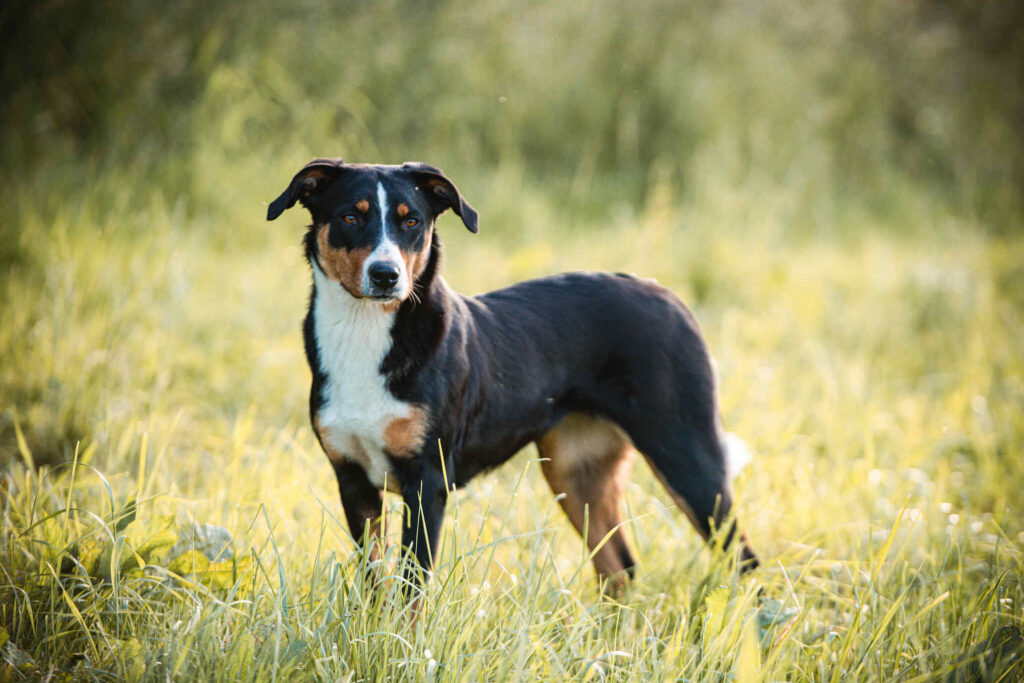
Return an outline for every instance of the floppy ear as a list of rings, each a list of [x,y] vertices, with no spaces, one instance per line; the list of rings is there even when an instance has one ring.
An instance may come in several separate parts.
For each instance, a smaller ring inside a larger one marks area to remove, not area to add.
[[[298,201],[308,208],[307,199],[317,190],[323,191],[340,175],[344,167],[343,158],[327,159],[319,158],[307,163],[293,178],[288,187],[268,206],[267,220],[272,221],[282,214],[285,210],[291,208]]]
[[[440,169],[429,165],[417,162],[407,162],[402,165],[402,170],[409,174],[424,193],[436,215],[443,213],[446,209],[451,208],[455,214],[459,216],[468,230],[473,233],[478,233],[478,213],[463,198],[455,186],[444,174]]]

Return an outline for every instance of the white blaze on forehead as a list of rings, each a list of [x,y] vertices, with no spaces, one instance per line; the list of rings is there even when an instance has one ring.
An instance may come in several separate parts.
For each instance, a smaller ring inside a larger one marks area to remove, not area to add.
[[[365,261],[363,274],[364,292],[368,289],[369,282],[368,269],[374,263],[386,262],[397,266],[399,273],[399,278],[395,288],[403,297],[408,284],[408,277],[405,267],[405,263],[398,245],[392,240],[388,230],[387,222],[388,210],[388,199],[386,191],[382,183],[378,180],[377,187],[377,200],[381,224],[381,239]]]
[[[367,263],[383,260],[401,263],[401,254],[396,243],[391,238],[388,231],[387,220],[388,211],[387,196],[386,192],[382,184],[378,181],[377,190],[377,197],[380,215],[381,225],[381,239],[369,257]]]
[[[378,205],[381,217],[382,224],[386,225],[385,221],[387,214],[387,195],[382,183],[378,180],[377,187],[377,195]]]

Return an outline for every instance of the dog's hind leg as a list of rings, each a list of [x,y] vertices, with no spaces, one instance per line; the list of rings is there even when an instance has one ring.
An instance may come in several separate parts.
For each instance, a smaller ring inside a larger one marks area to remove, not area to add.
[[[537,444],[542,459],[542,471],[555,495],[564,494],[560,499],[561,506],[593,554],[592,560],[599,579],[605,581],[605,589],[615,593],[633,575],[635,563],[625,540],[620,509],[623,483],[633,452],[629,439],[623,431],[609,421],[579,413],[569,415],[538,439]]]
[[[683,425],[673,429],[670,435],[662,434],[644,442],[645,450],[641,449],[651,468],[679,507],[688,517],[694,526],[705,539],[711,541],[713,530],[725,536],[720,536],[723,547],[730,548],[737,537],[741,547],[740,568],[743,572],[756,568],[759,563],[745,535],[737,530],[735,520],[730,518],[733,502],[726,463],[725,447],[714,428],[699,430],[689,425]]]

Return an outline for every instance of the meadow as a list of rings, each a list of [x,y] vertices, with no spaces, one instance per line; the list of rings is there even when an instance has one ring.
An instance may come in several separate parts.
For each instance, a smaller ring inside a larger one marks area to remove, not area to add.
[[[0,680],[686,680],[691,681],[1024,680],[1024,157],[1016,133],[1024,105],[1021,43],[1008,2],[984,10],[919,3],[642,3],[626,14],[610,1],[575,7],[490,1],[361,5],[182,3],[172,16],[133,2],[104,10],[21,4],[0,17],[11,54],[3,66],[5,132],[0,153],[0,575]],[[439,222],[449,283],[468,295],[565,269],[616,270],[657,278],[692,307],[717,362],[725,427],[746,439],[755,456],[735,481],[738,515],[764,566],[740,578],[726,556],[709,551],[640,460],[626,491],[626,531],[639,562],[638,577],[621,596],[602,598],[583,545],[547,489],[533,446],[457,494],[449,507],[439,561],[414,620],[393,576],[374,591],[342,517],[334,476],[307,423],[308,374],[299,334],[310,282],[299,244],[306,220],[297,210],[266,224],[266,207],[307,159],[325,155],[370,162],[426,161],[442,167],[481,213],[480,234],[471,235],[450,215]]]

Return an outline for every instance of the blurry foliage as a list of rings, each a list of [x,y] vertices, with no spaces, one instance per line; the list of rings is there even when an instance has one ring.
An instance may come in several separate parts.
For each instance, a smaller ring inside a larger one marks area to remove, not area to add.
[[[80,2],[56,0],[42,3],[11,2],[0,11],[4,134],[0,163],[8,199],[36,190],[35,203],[66,203],[70,192],[88,190],[92,201],[116,210],[117,188],[94,183],[97,178],[127,172],[148,182],[136,192],[157,193],[170,204],[184,197],[191,212],[222,210],[267,194],[310,155],[341,154],[353,160],[395,162],[418,157],[454,170],[482,195],[487,183],[520,174],[565,213],[585,220],[612,219],[615,202],[641,208],[658,183],[671,188],[679,201],[720,201],[720,187],[737,188],[756,214],[759,198],[784,191],[790,199],[780,218],[793,229],[816,231],[857,226],[864,217],[898,228],[906,216],[934,203],[986,228],[1005,232],[1021,228],[1024,151],[1018,135],[1024,124],[1024,29],[1016,2],[885,1],[684,3],[653,0],[626,6],[612,0],[575,4],[488,0],[484,2],[223,2]],[[0,264],[19,260],[15,245],[0,251]]]

